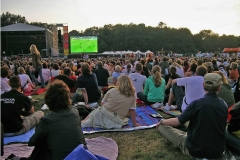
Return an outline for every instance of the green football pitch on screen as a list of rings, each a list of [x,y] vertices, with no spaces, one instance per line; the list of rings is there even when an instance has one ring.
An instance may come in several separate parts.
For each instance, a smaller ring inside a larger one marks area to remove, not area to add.
[[[94,52],[98,52],[98,43],[97,36],[71,36],[70,39],[70,45],[71,53],[79,53]]]

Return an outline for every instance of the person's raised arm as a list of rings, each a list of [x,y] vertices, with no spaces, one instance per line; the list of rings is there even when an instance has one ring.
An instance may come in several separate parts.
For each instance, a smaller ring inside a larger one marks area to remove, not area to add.
[[[174,79],[170,78],[169,78],[168,82],[165,88],[165,89],[169,88],[172,83],[172,80]]]
[[[85,88],[83,88],[81,89],[84,100],[85,104],[88,104],[88,97],[87,92]]]

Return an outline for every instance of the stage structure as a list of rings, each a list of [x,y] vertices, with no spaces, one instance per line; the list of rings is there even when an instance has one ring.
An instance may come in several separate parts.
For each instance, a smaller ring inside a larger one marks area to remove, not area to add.
[[[51,54],[52,52],[51,56],[60,56],[61,54],[67,56],[69,53],[69,46],[68,29],[68,24],[66,23],[61,23],[59,24],[53,24],[52,30],[53,36],[53,47],[51,49]],[[63,31],[63,43],[62,41],[61,28]]]
[[[52,48],[53,41],[52,36],[53,36],[52,32],[45,27],[46,28],[25,24],[21,23],[17,23],[15,24],[10,25],[2,27],[1,28],[1,42],[0,51],[2,56],[8,56],[22,54],[29,54],[30,52],[29,48],[31,44],[35,44],[41,53],[43,57],[51,55],[49,53],[51,46]]]

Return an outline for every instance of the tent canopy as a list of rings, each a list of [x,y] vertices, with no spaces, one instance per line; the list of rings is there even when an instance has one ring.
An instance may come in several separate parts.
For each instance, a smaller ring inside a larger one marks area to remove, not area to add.
[[[31,25],[21,23],[18,23],[10,25],[2,27],[1,26],[1,30],[2,32],[7,31],[45,31],[45,28],[33,26]]]
[[[223,52],[240,52],[240,48],[224,48]]]
[[[147,54],[154,53],[149,50],[145,52]]]

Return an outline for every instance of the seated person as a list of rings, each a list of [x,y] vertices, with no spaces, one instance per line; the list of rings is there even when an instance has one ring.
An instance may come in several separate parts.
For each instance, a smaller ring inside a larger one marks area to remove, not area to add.
[[[58,68],[60,68],[58,64],[59,63],[55,63],[54,62],[53,67],[51,71],[51,77],[54,77],[60,74],[60,69]]]
[[[43,62],[42,74],[44,81],[44,82],[46,85],[51,77],[51,72],[47,67],[47,62]],[[40,84],[41,80],[40,75],[38,78],[38,81]]]
[[[165,88],[165,93],[168,94],[164,96],[169,97],[168,95],[170,94],[170,90],[172,90],[172,82],[174,79],[181,78],[176,72],[177,71],[175,66],[171,66],[169,70],[170,75],[168,81],[168,82]],[[164,108],[164,109],[168,110],[172,109],[172,110],[176,109],[175,107],[171,106],[171,103],[169,107],[168,102]]]
[[[76,88],[74,80],[73,80],[70,78],[71,74],[71,69],[69,67],[65,67],[63,70],[63,74],[61,74],[57,76],[54,77],[54,81],[56,79],[61,80],[65,83],[66,83],[70,90],[70,93],[75,93]]]
[[[107,69],[103,68],[103,65],[101,61],[99,61],[98,64],[98,68],[94,70],[94,72],[96,75],[98,83],[98,87],[99,86],[101,87],[108,86],[108,82],[109,72],[108,73]]]
[[[230,107],[235,104],[234,94],[233,93],[231,87],[228,83],[227,79],[223,74],[221,71],[215,71],[213,72],[219,74],[222,78],[223,83],[220,91],[218,94],[218,97],[222,98],[227,104],[229,108]]]
[[[136,121],[136,99],[134,87],[130,79],[127,75],[123,75],[118,78],[117,87],[109,90],[104,97],[102,101],[102,106],[98,108],[91,112],[89,116],[85,118],[82,122],[82,127],[96,127],[109,129],[120,128],[124,125],[128,125],[128,118],[129,111],[134,126],[139,126],[139,125]]]
[[[127,75],[128,75],[134,72],[132,68],[131,69],[131,64],[129,64],[128,63],[127,68],[123,69],[121,72]]]
[[[135,92],[138,93],[138,92],[142,92],[143,90],[144,85],[147,79],[146,76],[142,75],[141,74],[142,70],[143,72],[143,65],[141,63],[137,63],[135,69],[135,73],[133,73],[129,74],[129,78],[130,78],[135,88]]]
[[[2,66],[1,69],[1,94],[7,91],[10,91],[11,89],[11,87],[9,85],[9,79],[7,78],[9,75],[9,70],[8,66]]]
[[[1,121],[3,125],[4,131],[5,132],[4,136],[14,136],[26,133],[28,131],[37,125],[38,125],[39,122],[44,113],[41,111],[34,112],[34,108],[31,103],[30,99],[28,97],[21,93],[21,82],[19,77],[17,76],[12,76],[9,80],[9,85],[10,83],[11,90],[2,94],[1,97]]]
[[[161,70],[159,66],[157,65],[155,65],[152,70],[152,76],[151,76],[146,80],[144,88],[144,94],[143,92],[139,92],[137,93],[137,97],[141,100],[146,104],[149,105],[153,104],[157,102],[163,102],[165,94],[165,81],[161,76]]]
[[[30,92],[35,88],[35,84],[34,86],[30,78],[26,73],[23,67],[18,67],[17,71],[18,73],[19,79],[20,77],[21,85],[22,89],[24,93],[29,92]]]
[[[68,155],[80,144],[86,145],[85,139],[83,133],[81,126],[81,120],[79,116],[78,110],[74,108],[71,108],[70,92],[68,87],[63,81],[59,80],[55,80],[49,87],[44,98],[47,105],[49,107],[50,113],[42,118],[37,128],[36,129],[34,135],[30,139],[28,143],[29,146],[35,146],[35,147],[29,159],[35,159],[33,158],[42,159],[51,159],[62,160]]]
[[[82,95],[84,99],[85,104],[96,102],[98,101],[101,96],[100,89],[99,91],[96,75],[93,73],[92,72],[88,63],[83,63],[81,67],[82,69],[82,76],[79,76],[77,80],[78,86],[81,89]]]
[[[227,146],[235,152],[240,156],[240,102],[239,102],[237,103],[236,103],[230,112],[230,113],[232,116],[232,117],[229,123],[226,133],[226,142]]]
[[[233,70],[229,70],[229,78],[231,81],[232,82],[236,82],[237,81],[239,76],[238,70],[237,67],[238,69],[238,64],[236,62],[232,62],[230,66],[230,68]]]
[[[192,76],[183,78],[178,78],[172,81],[172,92],[170,92],[169,101],[168,100],[168,105],[171,106],[171,104],[170,102],[175,98],[176,103],[179,111],[183,112],[192,101],[203,97],[205,93],[203,88],[202,87],[204,80],[204,76],[207,72],[207,71],[206,67],[202,66],[198,66],[196,70],[196,76]],[[182,88],[180,87],[183,86],[184,86],[185,90],[185,93],[184,93]]]
[[[54,80],[59,79],[57,80],[62,80],[69,88],[71,96],[72,102],[73,104],[79,101],[79,99],[81,99],[80,97],[82,96],[77,93],[76,92],[76,86],[75,81],[70,78],[71,73],[71,69],[69,67],[65,67],[63,70],[63,74],[61,76],[61,74],[55,77],[54,76]]]
[[[112,74],[113,82],[114,85],[116,85],[118,77],[121,75],[121,68],[118,64],[117,66],[116,64],[115,69]]]
[[[223,154],[225,145],[225,133],[227,121],[227,106],[225,102],[220,98],[218,98],[217,94],[220,90],[222,82],[222,77],[215,73],[209,73],[204,76],[204,82],[203,87],[206,93],[202,98],[195,100],[191,102],[183,113],[176,118],[162,119],[157,123],[156,128],[160,133],[176,147],[180,148],[182,153],[196,158],[217,159]],[[188,128],[187,133],[172,127],[175,127],[185,123],[190,120]]]

